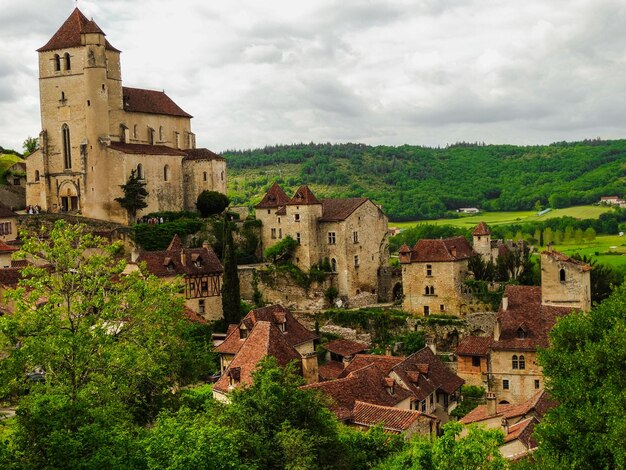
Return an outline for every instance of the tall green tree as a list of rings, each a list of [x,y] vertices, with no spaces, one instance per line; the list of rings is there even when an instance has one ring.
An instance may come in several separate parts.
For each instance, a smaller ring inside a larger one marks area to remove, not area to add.
[[[153,418],[171,396],[170,389],[179,385],[188,348],[183,336],[187,323],[182,313],[182,299],[177,295],[178,285],[166,285],[141,271],[123,276],[125,263],[119,255],[120,245],[107,243],[84,232],[83,228],[58,221],[51,230],[36,237],[26,237],[19,254],[39,262],[22,270],[23,280],[7,295],[15,304],[14,314],[0,317],[0,346],[7,356],[0,363],[0,391],[3,396],[21,396],[15,425],[13,450],[26,468],[95,468],[103,465],[111,468],[129,466],[138,458],[135,438],[142,432],[138,426]],[[42,383],[29,381],[27,374],[40,370],[46,379]]]
[[[559,405],[545,415],[535,434],[540,441],[539,452],[543,457],[558,464],[561,468],[582,469],[597,468],[626,468],[626,449],[624,445],[626,433],[626,415],[623,410],[626,399],[626,373],[624,366],[626,359],[626,289],[622,286],[615,290],[611,296],[587,313],[572,313],[560,319],[550,333],[551,347],[540,352],[539,357],[546,380],[546,388]]]
[[[228,215],[224,215],[224,247],[223,260],[224,270],[222,282],[222,299],[223,315],[227,324],[238,323],[241,318],[241,313],[240,308],[241,302],[236,253],[234,243],[232,231],[233,229],[232,224],[229,220]]]
[[[215,191],[203,190],[198,196],[196,204],[196,207],[203,217],[208,217],[208,216],[222,213],[228,206],[229,200],[225,194]]]
[[[115,199],[127,212],[130,226],[134,223],[136,219],[137,212],[142,209],[146,208],[148,205],[145,201],[149,193],[145,188],[146,184],[133,169],[126,183],[120,186],[125,196],[116,198]]]
[[[24,155],[27,156],[34,152],[38,149],[39,145],[39,143],[38,139],[33,137],[29,136],[24,141],[22,145],[24,151]]]

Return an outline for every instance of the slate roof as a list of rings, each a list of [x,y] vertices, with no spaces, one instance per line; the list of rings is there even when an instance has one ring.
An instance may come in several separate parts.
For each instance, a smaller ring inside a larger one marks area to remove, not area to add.
[[[385,386],[385,374],[372,364],[352,372],[344,378],[304,386],[303,389],[318,390],[331,398],[332,402],[330,408],[340,420],[352,419],[355,402],[360,401],[377,405],[392,407],[411,396],[412,393],[395,383],[394,393],[390,395]]]
[[[423,417],[430,419],[435,420],[436,418],[421,413],[417,411],[403,409],[386,406],[376,405],[359,401],[356,401],[353,411],[352,423],[372,427],[380,424],[386,431],[401,432],[406,431],[418,418]]]
[[[205,148],[198,148],[194,149],[185,149],[184,151],[186,155],[183,160],[188,161],[202,160],[217,161],[225,161],[224,157],[213,152]]]
[[[280,186],[275,181],[272,185],[259,204],[256,205],[255,208],[274,208],[280,206],[285,205],[290,199]]]
[[[168,277],[178,275],[193,276],[222,274],[223,268],[219,260],[213,251],[209,248],[198,248],[188,249],[183,247],[179,237],[175,235],[167,249],[160,251],[141,251],[136,263],[145,262],[149,271],[156,276],[161,277]],[[181,254],[185,253],[185,264],[182,263]],[[198,267],[195,263],[199,258],[202,264]]]
[[[142,113],[167,115],[191,118],[192,116],[180,108],[170,97],[166,95],[164,91],[160,91],[127,87],[123,87],[123,98],[124,110],[128,112],[138,112]]]
[[[280,323],[285,323],[285,331],[281,334],[288,343],[294,347],[317,338],[315,334],[307,329],[294,318],[290,311],[279,305],[273,305],[267,307],[251,310],[242,321],[242,322],[250,332],[254,327],[254,325],[260,321],[265,321],[270,322],[276,325]],[[223,354],[237,354],[243,345],[249,338],[241,338],[238,326],[229,326],[229,333],[223,342],[215,348],[215,352]]]
[[[17,217],[17,214],[13,211],[7,206],[0,202],[0,217],[4,218]]]
[[[353,355],[364,351],[368,349],[368,345],[367,344],[349,340],[345,339],[337,339],[324,344],[323,346],[326,350],[341,356],[353,356]]]
[[[156,155],[161,155],[184,156],[186,155],[185,151],[161,145],[136,144],[117,142],[110,142],[110,148],[127,154]]]
[[[491,346],[492,350],[510,350],[533,351],[539,348],[546,348],[549,344],[549,332],[558,318],[571,312],[572,307],[558,307],[542,305],[541,286],[516,286],[510,285],[505,288],[505,295],[508,299],[508,305],[507,310],[503,310],[501,305],[497,317],[500,327],[500,336],[498,340],[494,340]],[[517,338],[519,329],[524,330],[525,338]]]
[[[479,405],[471,411],[465,416],[458,421],[464,424],[469,424],[478,422],[496,417],[500,417],[509,419],[527,415],[529,413],[534,412],[540,418],[544,416],[548,411],[556,406],[556,402],[550,398],[549,394],[544,390],[542,390],[523,403],[517,404],[496,404],[496,415],[489,415],[487,412],[487,405]]]
[[[294,194],[290,201],[285,204],[294,205],[305,205],[320,204],[320,202],[313,193],[307,185],[302,185]]]
[[[272,323],[268,321],[258,321],[226,370],[214,385],[214,389],[225,393],[229,393],[230,373],[236,371],[239,378],[239,385],[252,385],[252,374],[258,363],[266,356],[272,356],[276,358],[279,365],[283,367],[293,361],[298,361],[301,368],[300,355],[288,342],[281,331]]]
[[[460,356],[486,356],[493,341],[491,336],[469,336],[462,339],[459,343],[456,349],[456,354]]]
[[[481,221],[476,227],[473,231],[472,234],[474,236],[484,236],[492,234],[489,228],[485,222]]]
[[[411,262],[444,262],[464,260],[467,259],[475,253],[466,238],[461,236],[444,239],[423,239],[418,241],[411,251]]]
[[[342,199],[322,199],[322,209],[323,213],[320,221],[328,222],[337,221],[342,221],[349,217],[351,214],[363,204],[370,200],[366,198],[344,198]]]
[[[41,52],[69,48],[81,46],[81,33],[104,33],[93,20],[90,20],[76,7],[67,19],[47,43],[36,51]],[[121,52],[114,47],[105,39],[105,46],[107,50]]]
[[[392,371],[403,381],[418,401],[424,400],[429,395],[436,390],[440,389],[446,393],[450,394],[458,390],[465,382],[465,381],[451,371],[435,355],[427,346],[406,358],[400,363],[393,367]]]

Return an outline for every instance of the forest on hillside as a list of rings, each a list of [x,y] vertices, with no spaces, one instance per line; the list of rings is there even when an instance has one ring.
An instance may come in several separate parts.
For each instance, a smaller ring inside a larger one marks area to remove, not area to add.
[[[302,183],[309,184],[318,197],[350,197],[365,196],[382,205],[392,221],[438,218],[451,215],[459,207],[478,207],[484,210],[497,211],[529,210],[542,207],[558,208],[597,202],[601,196],[614,195],[623,196],[626,192],[626,140],[587,140],[579,142],[559,142],[544,146],[491,145],[461,143],[442,148],[432,148],[416,146],[371,146],[363,144],[300,144],[272,146],[253,150],[230,150],[223,153],[229,168],[229,196],[234,204],[248,204],[258,202],[271,183],[278,180],[289,194]]]

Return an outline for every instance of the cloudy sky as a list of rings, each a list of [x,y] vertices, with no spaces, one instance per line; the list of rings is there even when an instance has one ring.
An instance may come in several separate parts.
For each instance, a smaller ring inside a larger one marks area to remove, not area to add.
[[[79,0],[78,7],[97,22],[113,45],[122,51],[122,69],[124,85],[163,90],[196,119],[191,122],[199,145],[218,151],[294,142],[360,142],[372,144],[399,144],[441,145],[465,140],[492,143],[538,144],[587,138],[625,138],[626,130],[626,1],[622,0],[335,0],[228,0],[219,2],[208,0]],[[46,43],[73,10],[75,0],[0,0],[0,146],[19,149],[24,138],[40,131],[36,49]]]

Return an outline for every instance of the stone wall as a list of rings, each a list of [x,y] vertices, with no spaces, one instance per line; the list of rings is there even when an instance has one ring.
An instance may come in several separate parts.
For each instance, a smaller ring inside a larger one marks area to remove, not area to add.
[[[13,210],[21,210],[25,208],[26,203],[25,188],[20,186],[4,186],[0,188],[0,200],[3,204],[7,206]]]

